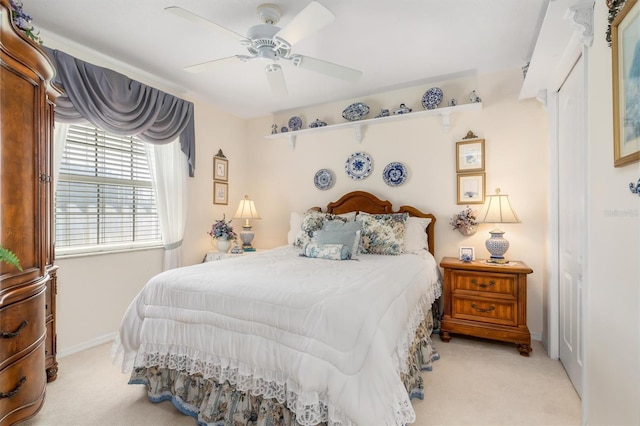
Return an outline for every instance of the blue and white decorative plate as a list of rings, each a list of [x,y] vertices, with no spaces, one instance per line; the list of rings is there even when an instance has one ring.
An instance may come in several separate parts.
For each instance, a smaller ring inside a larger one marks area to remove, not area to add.
[[[365,117],[369,112],[369,107],[365,104],[361,102],[357,102],[348,106],[342,113],[343,118],[349,121],[356,121],[361,119]]]
[[[301,129],[302,127],[302,121],[300,117],[295,116],[290,118],[289,123],[288,121],[289,129],[292,131],[296,131]]]
[[[425,109],[434,109],[442,102],[443,98],[443,92],[440,88],[435,87],[428,89],[425,93],[422,98],[422,104]]]
[[[390,186],[398,186],[403,184],[406,180],[408,175],[406,167],[402,163],[398,162],[393,162],[388,164],[385,168],[383,172],[383,178],[384,182]]]
[[[332,171],[328,169],[321,169],[316,172],[314,179],[314,183],[317,189],[322,190],[326,190],[332,187],[334,183],[334,175]]]
[[[364,179],[369,176],[372,170],[372,163],[371,159],[367,153],[363,152],[355,152],[346,160],[345,167],[345,171],[349,177],[355,180],[360,180]]]

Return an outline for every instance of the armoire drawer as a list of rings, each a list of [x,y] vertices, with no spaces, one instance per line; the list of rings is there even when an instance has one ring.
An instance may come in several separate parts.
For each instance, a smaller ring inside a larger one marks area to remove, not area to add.
[[[14,362],[11,357],[28,348],[44,335],[45,331],[45,322],[44,318],[45,304],[45,293],[42,291],[35,295],[0,309],[0,369],[6,368],[6,363]]]
[[[39,344],[32,352],[0,371],[0,417],[0,425],[10,425],[23,418],[29,417],[38,411],[43,402],[46,379],[46,373],[43,368],[44,362],[44,340],[40,339]]]

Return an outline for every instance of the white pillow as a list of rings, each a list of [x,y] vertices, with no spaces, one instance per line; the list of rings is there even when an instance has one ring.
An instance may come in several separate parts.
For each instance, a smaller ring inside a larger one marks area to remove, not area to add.
[[[405,252],[413,252],[428,249],[428,237],[426,233],[426,229],[431,222],[431,218],[409,217],[406,223],[404,244],[405,244]]]
[[[287,240],[289,245],[293,244],[301,228],[303,222],[304,214],[296,212],[292,212],[290,219],[290,228],[287,235]]]

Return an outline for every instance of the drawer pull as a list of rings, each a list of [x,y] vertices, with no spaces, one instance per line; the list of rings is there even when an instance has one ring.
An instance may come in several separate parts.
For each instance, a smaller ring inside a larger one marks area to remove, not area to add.
[[[5,398],[11,398],[17,394],[25,382],[27,381],[26,376],[23,376],[20,380],[19,382],[13,390],[6,393],[2,392],[0,392],[0,399]]]
[[[479,308],[475,303],[471,305],[472,308],[479,312],[483,313],[487,313],[495,310],[495,306],[493,305],[488,308],[489,309]]]
[[[13,332],[1,332],[0,335],[3,338],[10,338],[17,337],[21,332],[28,324],[28,320],[23,320],[22,322],[17,329]]]
[[[496,283],[495,281],[491,280],[490,280],[488,284],[482,283],[477,283],[479,282],[475,279],[471,279],[471,283],[474,285],[476,285],[484,289],[495,285]]]

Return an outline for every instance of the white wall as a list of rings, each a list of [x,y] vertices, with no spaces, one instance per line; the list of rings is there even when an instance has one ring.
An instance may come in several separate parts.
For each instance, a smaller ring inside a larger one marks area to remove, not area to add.
[[[640,425],[640,198],[629,191],[628,184],[637,182],[640,175],[639,163],[620,168],[613,168],[613,137],[611,51],[604,38],[608,11],[604,3],[597,1],[595,6],[594,27],[595,39],[588,58],[589,127],[588,156],[589,179],[588,184],[588,260],[587,362],[586,367],[587,396],[584,422],[588,424]]]
[[[449,217],[466,207],[456,203],[455,142],[460,141],[470,130],[485,140],[487,192],[499,187],[509,196],[523,223],[503,226],[511,245],[507,257],[525,261],[535,271],[529,278],[528,303],[528,324],[535,337],[540,338],[543,323],[542,296],[547,274],[545,261],[547,149],[546,144],[546,118],[541,106],[535,100],[517,101],[523,76],[519,68],[509,71],[383,93],[360,99],[372,108],[369,116],[375,116],[382,106],[394,110],[401,102],[421,111],[420,100],[423,93],[432,85],[444,88],[445,102],[451,97],[456,97],[460,103],[466,103],[468,93],[475,88],[484,101],[482,110],[452,114],[449,133],[443,132],[442,123],[437,116],[368,126],[362,144],[356,142],[353,129],[339,129],[298,136],[294,151],[290,150],[286,139],[264,139],[270,132],[272,121],[282,127],[293,114],[301,116],[305,124],[319,118],[330,123],[343,123],[341,112],[352,100],[295,111],[289,111],[250,121],[248,138],[250,162],[247,174],[254,198],[263,220],[254,222],[255,246],[270,247],[285,243],[290,211],[303,211],[312,206],[324,206],[347,192],[364,189],[392,202],[396,208],[403,204],[410,204],[424,211],[434,213],[438,220],[436,228],[436,257],[457,256],[459,246],[474,246],[478,257],[488,257],[484,242],[492,225],[482,225],[476,235],[467,239],[449,228]],[[374,169],[371,176],[362,181],[351,180],[344,172],[344,162],[355,151],[365,151],[373,158]],[[401,160],[409,169],[409,178],[404,185],[393,188],[384,184],[381,173],[387,163]],[[317,190],[313,183],[314,174],[321,168],[333,169],[337,181],[331,189],[324,191]]]

